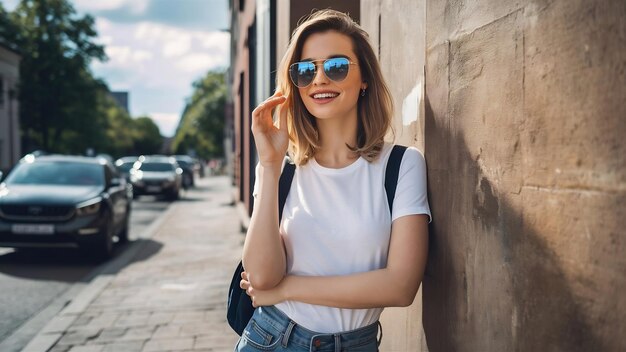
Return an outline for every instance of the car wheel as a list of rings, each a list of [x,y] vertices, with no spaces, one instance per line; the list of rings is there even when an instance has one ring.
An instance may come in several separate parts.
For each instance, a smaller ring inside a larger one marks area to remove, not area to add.
[[[107,214],[105,217],[108,221],[107,222],[100,231],[91,242],[86,245],[86,249],[93,258],[97,261],[104,261],[112,257],[113,250],[113,234],[114,225],[113,227],[111,216]]]
[[[170,193],[168,198],[173,201],[178,200],[180,197],[180,189],[175,189]]]
[[[129,206],[127,209],[126,217],[122,231],[118,234],[118,239],[120,243],[124,243],[128,241],[130,222],[131,210]]]

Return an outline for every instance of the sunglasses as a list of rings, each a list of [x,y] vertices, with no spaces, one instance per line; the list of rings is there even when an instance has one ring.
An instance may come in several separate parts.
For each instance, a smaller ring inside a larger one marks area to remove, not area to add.
[[[309,86],[313,81],[317,73],[317,66],[316,62],[322,62],[323,71],[327,78],[335,82],[341,82],[347,77],[350,65],[357,65],[357,63],[352,62],[348,59],[343,57],[339,57],[322,60],[316,60],[297,62],[291,65],[289,69],[289,74],[293,84],[299,88],[303,88]]]

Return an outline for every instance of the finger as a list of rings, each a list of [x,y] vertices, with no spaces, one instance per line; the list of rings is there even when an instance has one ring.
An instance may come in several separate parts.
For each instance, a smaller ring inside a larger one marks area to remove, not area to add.
[[[271,116],[271,111],[278,105],[284,102],[287,99],[283,96],[278,96],[276,97],[271,97],[266,100],[260,104],[253,110],[252,115],[253,119],[257,119],[266,116]]]
[[[279,129],[286,129],[287,127],[287,116],[289,108],[289,104],[290,104],[288,97],[285,96],[285,100],[279,108]]]

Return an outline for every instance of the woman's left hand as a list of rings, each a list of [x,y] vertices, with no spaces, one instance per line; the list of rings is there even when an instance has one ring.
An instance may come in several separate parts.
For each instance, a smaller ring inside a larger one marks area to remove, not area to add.
[[[246,272],[242,272],[242,279],[240,282],[240,287],[246,291],[247,295],[251,297],[253,307],[267,306],[274,305],[281,302],[285,300],[282,294],[282,288],[284,287],[285,279],[284,277],[279,285],[269,290],[262,290],[254,289],[251,285]]]

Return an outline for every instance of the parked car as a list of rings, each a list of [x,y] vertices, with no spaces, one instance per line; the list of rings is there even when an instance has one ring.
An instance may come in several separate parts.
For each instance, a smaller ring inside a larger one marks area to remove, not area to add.
[[[163,195],[172,200],[178,199],[180,195],[180,191],[182,187],[182,177],[183,171],[174,158],[170,157],[153,156],[149,156],[140,161],[136,162],[130,172],[130,180],[133,186],[134,196],[145,195]]]
[[[187,189],[194,186],[195,184],[194,172],[195,164],[194,160],[190,156],[184,155],[175,155],[174,157],[180,166],[183,171],[183,188]]]
[[[121,241],[127,241],[132,198],[132,193],[125,180],[110,163],[103,159],[88,157],[50,155],[24,159],[11,171],[0,185],[0,247],[77,247],[89,252],[99,259],[109,258],[112,253],[114,235]]]
[[[130,180],[130,171],[133,167],[135,163],[139,160],[139,157],[133,156],[127,156],[118,159],[115,161],[115,165],[120,174],[125,177],[129,182]]]

